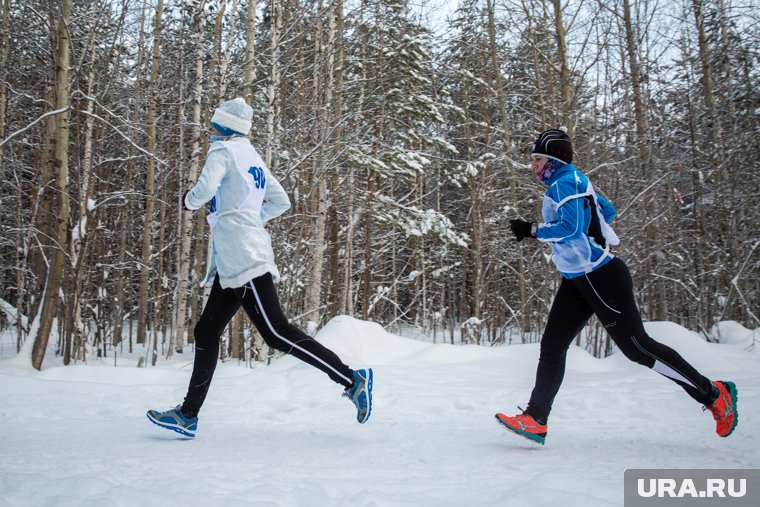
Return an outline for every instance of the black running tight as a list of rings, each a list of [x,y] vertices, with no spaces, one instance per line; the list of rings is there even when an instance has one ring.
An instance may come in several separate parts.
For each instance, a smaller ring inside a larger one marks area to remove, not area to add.
[[[542,338],[535,386],[526,412],[545,424],[564,377],[567,350],[593,313],[597,316],[617,346],[628,359],[652,369],[677,383],[694,399],[700,403],[708,405],[714,400],[715,394],[710,380],[700,374],[673,349],[654,340],[646,334],[634,297],[632,280],[626,264],[618,258],[613,258],[609,263],[587,275],[571,279],[563,279],[554,300]]]
[[[346,387],[351,387],[353,371],[339,359],[337,355],[290,323],[282,311],[271,274],[267,274],[254,279],[243,287],[223,289],[216,277],[201,317],[194,330],[195,342],[195,356],[193,370],[187,395],[182,406],[182,413],[187,417],[196,416],[206,397],[215,369],[219,354],[219,340],[227,324],[238,310],[242,306],[267,344],[271,347],[289,354],[323,371],[334,381]]]

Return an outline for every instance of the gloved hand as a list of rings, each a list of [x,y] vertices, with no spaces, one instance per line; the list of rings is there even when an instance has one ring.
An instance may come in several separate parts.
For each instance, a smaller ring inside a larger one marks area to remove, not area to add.
[[[535,238],[534,229],[535,224],[521,219],[511,219],[510,222],[510,227],[512,231],[518,242],[523,240],[525,237],[531,238]]]
[[[182,197],[182,208],[187,211],[193,211],[188,209],[185,203],[185,199],[187,195],[189,192],[189,190],[186,190]]]

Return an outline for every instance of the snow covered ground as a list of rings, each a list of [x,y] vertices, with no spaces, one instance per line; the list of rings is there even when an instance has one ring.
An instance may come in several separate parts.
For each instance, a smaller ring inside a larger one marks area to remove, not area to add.
[[[512,413],[529,398],[538,354],[538,344],[501,347],[456,346],[411,340],[388,334],[378,325],[338,316],[322,329],[317,337],[353,367],[375,368],[374,411],[366,425],[356,424],[353,406],[324,374],[288,356],[252,370],[231,362],[220,365],[199,421],[197,439],[189,441],[149,423],[144,414],[148,408],[168,408],[181,402],[190,376],[192,352],[154,368],[106,365],[51,366],[38,372],[18,366],[12,359],[0,360],[0,506],[258,505],[263,506],[620,506],[623,502],[623,473],[626,468],[760,468],[760,354],[744,350],[746,338],[726,326],[727,344],[712,344],[673,323],[648,323],[650,335],[672,346],[708,377],[735,381],[739,390],[740,425],[731,437],[722,440],[714,432],[714,420],[673,383],[625,359],[620,353],[599,361],[576,347],[570,351],[567,374],[550,422],[546,446],[537,446],[498,427],[492,416],[498,411]]]

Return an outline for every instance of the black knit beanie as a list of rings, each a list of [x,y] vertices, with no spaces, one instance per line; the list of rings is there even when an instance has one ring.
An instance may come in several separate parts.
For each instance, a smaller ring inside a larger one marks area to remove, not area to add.
[[[573,148],[570,140],[568,136],[566,127],[561,127],[557,129],[550,129],[545,131],[540,134],[534,143],[531,150],[531,155],[536,154],[560,161],[566,164],[572,163],[573,155]]]

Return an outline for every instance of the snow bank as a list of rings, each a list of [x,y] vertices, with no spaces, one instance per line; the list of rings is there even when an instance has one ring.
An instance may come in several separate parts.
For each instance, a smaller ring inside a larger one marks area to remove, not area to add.
[[[733,346],[725,346],[718,344],[706,342],[700,335],[672,322],[646,322],[645,327],[648,334],[657,340],[673,348],[678,352],[698,370],[707,371],[718,369],[729,371],[733,370],[734,366],[731,358],[719,353],[718,350],[734,350]]]
[[[725,344],[731,344],[736,345],[746,350],[750,350],[756,353],[760,353],[760,328],[753,330],[749,330],[739,323],[735,321],[726,321],[717,324],[712,328],[710,333],[713,338],[720,343]]]
[[[754,430],[760,417],[760,358],[737,344],[707,343],[695,334],[671,323],[647,323],[647,329],[655,338],[673,346],[711,377],[735,380],[740,390],[740,425],[729,439],[716,437],[712,418],[672,382],[615,354],[600,361],[575,346],[570,349],[564,383],[553,409],[546,446],[539,447],[504,431],[492,419],[496,411],[512,413],[530,397],[539,349],[537,344],[497,347],[455,346],[410,340],[389,334],[378,325],[340,316],[329,322],[316,337],[353,366],[371,366],[375,369],[374,412],[366,425],[356,424],[354,407],[340,395],[343,390],[319,371],[289,356],[250,369],[232,360],[219,365],[200,418],[197,438],[191,442],[150,424],[143,415],[148,408],[166,408],[182,401],[190,377],[192,353],[185,353],[150,369],[108,364],[47,367],[41,372],[18,371],[8,359],[0,362],[0,506],[61,505],[157,506],[161,505],[350,507],[489,506],[513,505],[587,507],[622,506],[625,468],[760,468],[760,437]]]
[[[389,333],[380,325],[376,323],[363,321],[345,315],[334,317],[315,335],[316,339],[341,357],[356,364],[377,365],[393,363],[416,352],[430,347],[430,344],[400,337]]]

